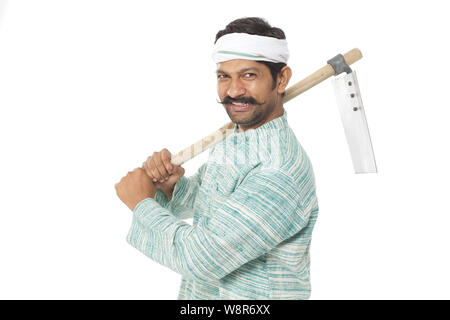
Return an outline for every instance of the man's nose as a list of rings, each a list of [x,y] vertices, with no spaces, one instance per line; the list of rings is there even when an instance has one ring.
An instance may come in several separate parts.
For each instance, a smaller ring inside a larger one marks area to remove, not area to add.
[[[227,94],[232,98],[236,98],[245,95],[246,91],[245,88],[240,80],[236,79],[232,81],[231,80],[230,86],[228,89]]]

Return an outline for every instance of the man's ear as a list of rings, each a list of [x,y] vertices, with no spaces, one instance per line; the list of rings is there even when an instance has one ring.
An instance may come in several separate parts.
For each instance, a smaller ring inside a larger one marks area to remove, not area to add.
[[[277,88],[277,92],[280,94],[284,93],[292,75],[292,71],[290,67],[286,66],[282,68],[278,75],[278,77],[277,82],[278,80]]]

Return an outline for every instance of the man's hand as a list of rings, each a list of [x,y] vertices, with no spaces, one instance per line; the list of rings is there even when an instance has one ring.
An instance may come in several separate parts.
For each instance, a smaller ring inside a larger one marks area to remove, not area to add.
[[[170,199],[171,199],[176,182],[184,175],[185,169],[180,166],[171,164],[171,153],[167,149],[163,149],[159,152],[154,152],[143,164],[142,169],[144,169],[148,176],[154,183],[157,189],[161,189],[166,195]]]
[[[142,168],[137,168],[131,172],[130,172],[124,177],[115,186],[116,191],[119,198],[123,202],[133,211],[137,204],[141,201],[149,197],[153,198],[157,190],[150,179]]]

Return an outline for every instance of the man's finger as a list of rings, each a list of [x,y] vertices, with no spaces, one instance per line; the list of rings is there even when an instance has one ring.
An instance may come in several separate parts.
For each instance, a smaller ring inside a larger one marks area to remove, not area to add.
[[[173,169],[173,165],[171,163],[171,154],[165,147],[161,152],[161,158],[167,171],[170,173],[172,173]]]
[[[158,171],[160,174],[160,176],[159,181],[162,182],[168,178],[169,174],[168,170],[167,170],[165,165],[162,159],[162,154],[160,153],[162,152],[158,153],[157,154],[154,158],[154,162]]]
[[[158,165],[158,163],[156,159],[158,157],[153,156],[151,160],[150,170],[151,170],[153,177],[153,182],[155,182],[160,181],[164,179],[163,173],[161,173],[159,169],[160,165]]]
[[[148,176],[152,179],[154,178],[153,173],[151,171],[151,161],[152,157],[150,155],[145,162],[145,169]]]

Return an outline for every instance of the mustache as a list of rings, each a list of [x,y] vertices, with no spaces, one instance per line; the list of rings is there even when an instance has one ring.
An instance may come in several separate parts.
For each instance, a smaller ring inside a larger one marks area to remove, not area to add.
[[[265,103],[263,102],[259,102],[255,99],[253,97],[249,97],[233,98],[227,95],[222,101],[216,101],[219,103],[223,105],[228,104],[230,104],[234,102],[246,104],[245,103],[256,105],[261,105]]]

